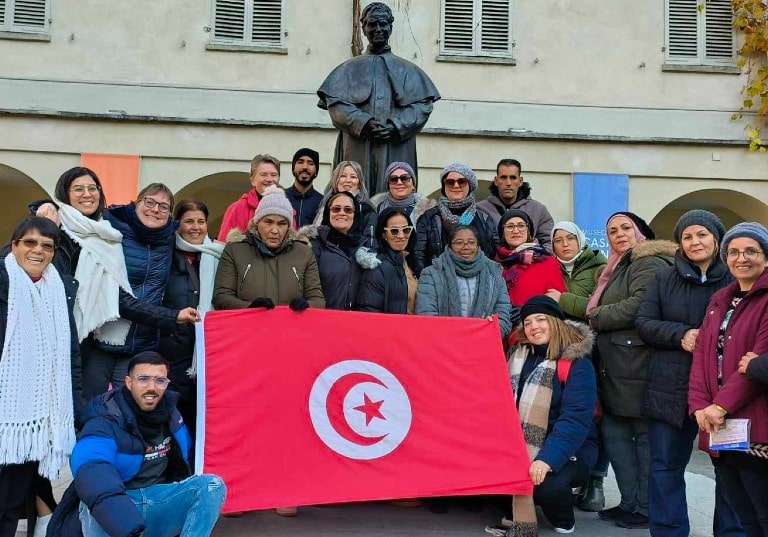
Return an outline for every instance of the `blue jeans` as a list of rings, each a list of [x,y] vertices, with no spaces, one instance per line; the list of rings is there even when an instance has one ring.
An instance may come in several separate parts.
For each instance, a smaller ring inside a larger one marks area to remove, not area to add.
[[[226,487],[219,477],[211,475],[191,476],[181,482],[155,485],[141,489],[128,490],[127,493],[145,520],[146,527],[141,537],[204,537],[210,535],[218,519],[226,494]],[[90,514],[85,504],[81,503],[79,513],[84,537],[110,537]]]
[[[609,460],[606,448],[603,441],[602,426],[602,419],[598,425],[598,430],[600,433],[598,436],[598,458],[591,472],[591,476],[595,478],[604,478],[608,476]]]
[[[644,418],[629,418],[606,413],[603,416],[602,428],[603,440],[610,462],[614,470],[621,497],[620,508],[626,511],[637,512],[647,516],[648,512],[648,482],[650,451],[648,440],[648,420]]]
[[[688,537],[690,530],[686,495],[685,470],[691,458],[693,443],[698,431],[696,422],[687,418],[682,429],[662,421],[650,419],[648,433],[651,458],[650,463],[648,494],[649,521],[650,533],[652,537]]]

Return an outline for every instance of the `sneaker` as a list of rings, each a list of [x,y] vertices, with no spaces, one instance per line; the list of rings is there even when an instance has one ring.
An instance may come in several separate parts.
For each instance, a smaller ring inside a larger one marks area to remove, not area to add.
[[[614,522],[619,519],[622,515],[627,514],[631,514],[630,512],[623,509],[619,506],[615,507],[598,511],[598,517],[602,520]]]
[[[649,526],[649,517],[638,512],[634,512],[632,513],[626,513],[615,520],[616,524],[620,527],[628,529],[647,529]]]
[[[572,527],[568,528],[564,528],[554,527],[554,531],[557,533],[564,534],[569,534],[574,532],[575,530],[575,522]]]
[[[496,537],[505,537],[508,529],[512,527],[513,521],[505,517],[504,516],[498,524],[493,526],[486,526],[485,532]]]

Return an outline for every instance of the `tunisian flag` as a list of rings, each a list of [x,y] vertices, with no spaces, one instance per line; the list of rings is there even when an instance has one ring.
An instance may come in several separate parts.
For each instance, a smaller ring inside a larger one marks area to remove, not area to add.
[[[198,416],[197,471],[219,475],[229,488],[224,513],[280,507],[401,498],[488,494],[531,495],[533,486],[528,475],[529,461],[505,363],[497,322],[478,319],[392,315],[309,309],[300,313],[281,306],[273,310],[241,310],[208,313],[198,331],[198,391],[205,403]]]

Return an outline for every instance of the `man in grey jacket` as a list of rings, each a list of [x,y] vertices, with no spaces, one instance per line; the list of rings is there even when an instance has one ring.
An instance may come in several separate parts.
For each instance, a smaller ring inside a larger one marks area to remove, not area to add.
[[[496,170],[496,175],[490,188],[491,194],[484,200],[477,203],[477,207],[489,215],[496,225],[504,213],[509,209],[520,209],[530,216],[533,222],[535,231],[539,244],[551,250],[551,239],[550,235],[554,224],[553,219],[545,205],[535,200],[530,198],[531,186],[523,179],[521,163],[515,159],[501,159],[497,165]]]

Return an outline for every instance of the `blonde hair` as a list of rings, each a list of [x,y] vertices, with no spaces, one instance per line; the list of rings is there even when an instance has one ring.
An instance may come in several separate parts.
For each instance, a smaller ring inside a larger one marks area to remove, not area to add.
[[[585,336],[577,330],[570,326],[564,321],[558,318],[543,314],[545,317],[550,329],[550,339],[548,343],[547,354],[547,360],[555,360],[560,357],[564,349],[573,344],[580,343],[585,340]],[[526,338],[524,327],[524,320],[517,329],[518,345],[534,345]]]
[[[343,171],[347,167],[351,167],[357,175],[359,180],[359,190],[365,200],[369,198],[361,165],[355,161],[341,161],[333,170],[330,184],[331,192],[335,193],[339,192],[338,187],[338,182]]]

